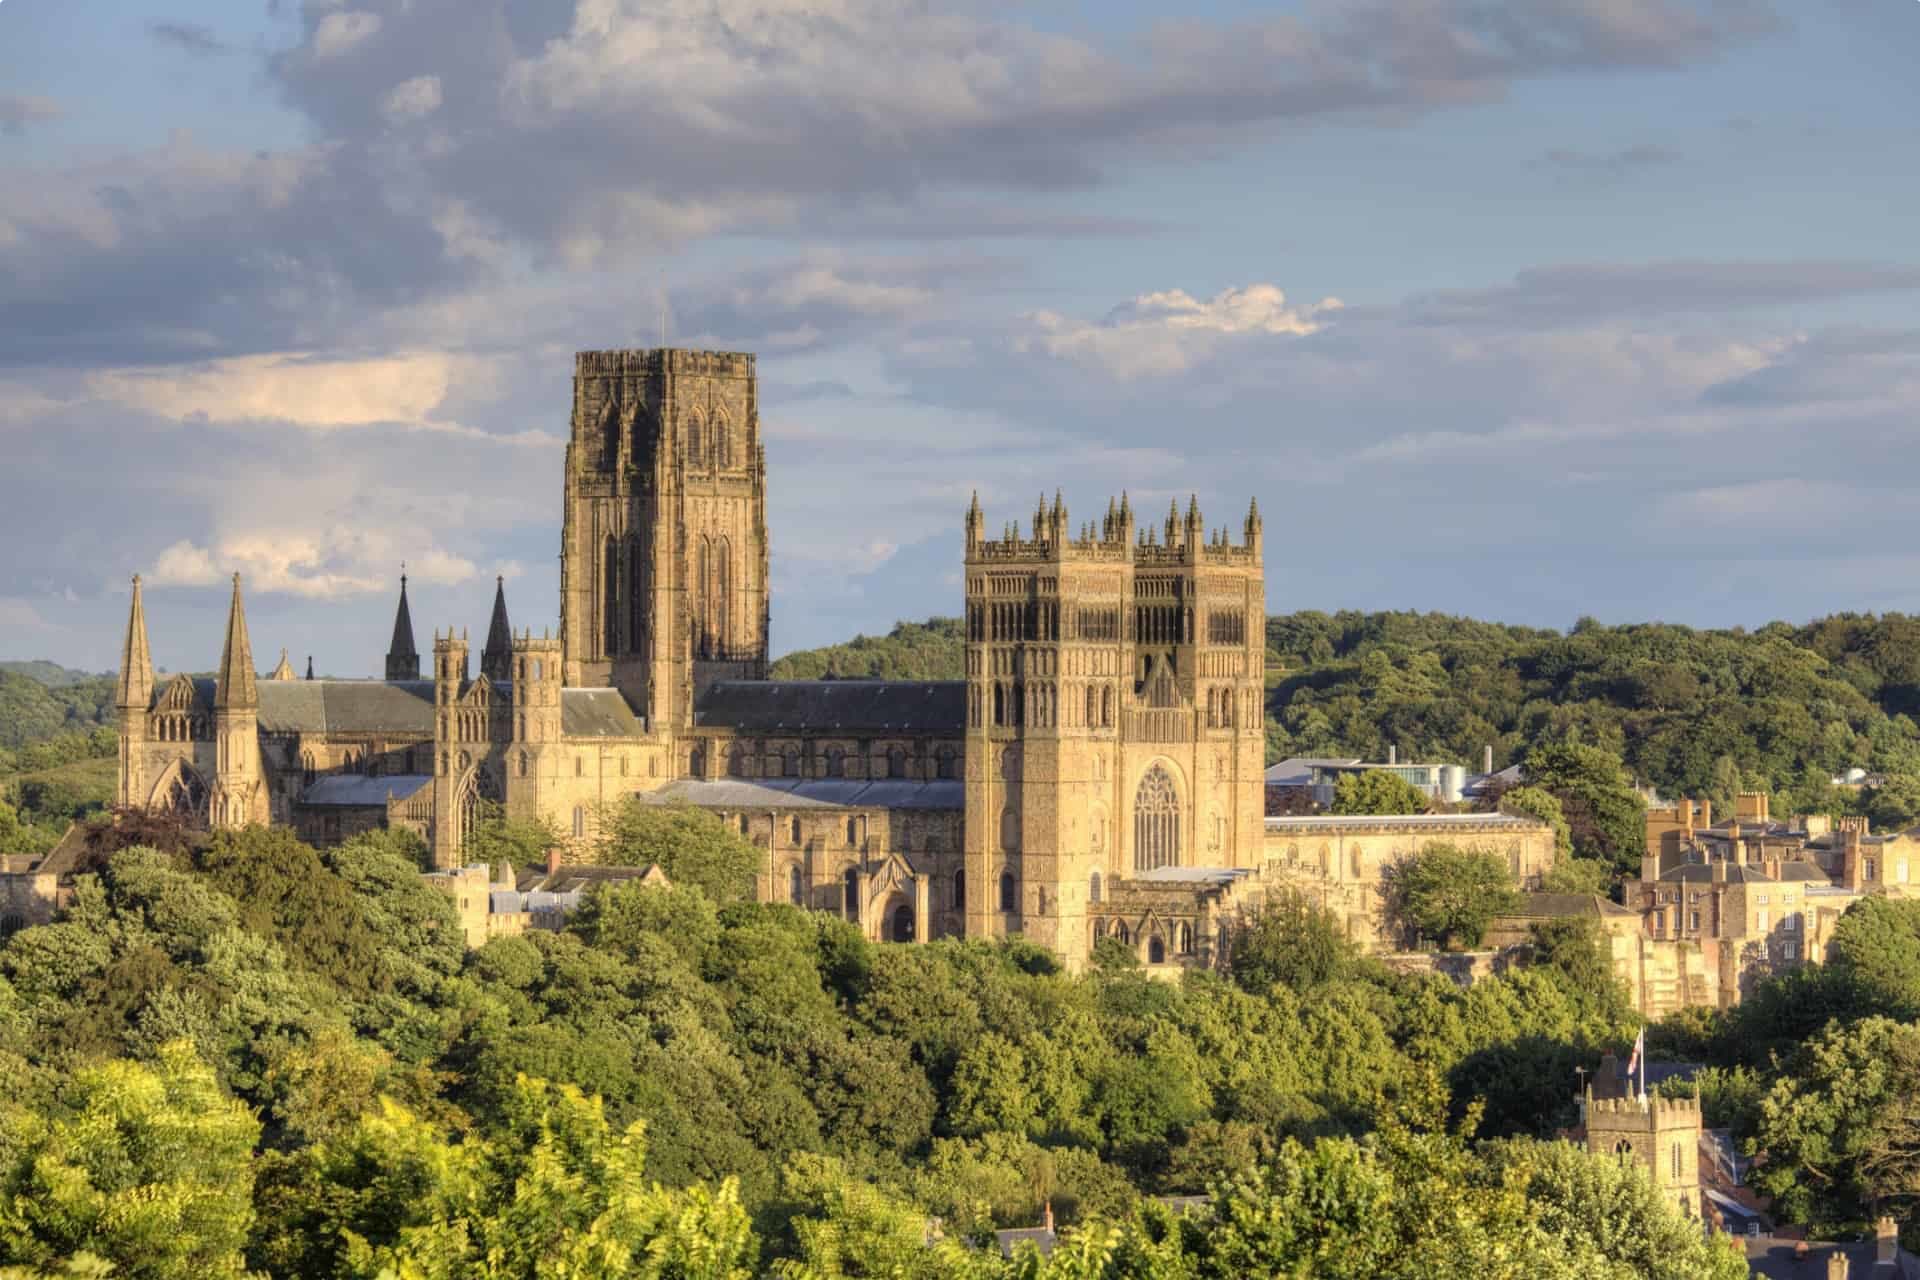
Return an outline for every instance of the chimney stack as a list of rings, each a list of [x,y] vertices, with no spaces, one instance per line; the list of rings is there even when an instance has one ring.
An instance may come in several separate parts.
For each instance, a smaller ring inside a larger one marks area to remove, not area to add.
[[[546,868],[547,874],[552,875],[558,872],[562,863],[562,852],[559,846],[551,846],[546,853]]]
[[[1492,744],[1486,744],[1483,750],[1483,774],[1490,774],[1494,772],[1494,750]]]
[[[1388,749],[1387,760],[1388,765],[1392,765],[1397,763],[1397,745],[1390,744]]]

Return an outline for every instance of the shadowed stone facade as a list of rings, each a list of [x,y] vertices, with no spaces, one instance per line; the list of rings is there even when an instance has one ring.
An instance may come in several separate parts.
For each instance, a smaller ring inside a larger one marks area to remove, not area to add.
[[[690,802],[718,813],[764,853],[758,896],[844,913],[884,940],[1025,934],[1079,965],[1102,935],[1125,936],[1151,964],[1217,963],[1224,921],[1276,885],[1307,893],[1345,916],[1355,936],[1376,936],[1379,855],[1456,834],[1409,817],[1391,829],[1310,831],[1308,840],[1263,818],[1264,579],[1262,517],[1251,505],[1235,536],[1206,526],[1196,501],[1141,526],[1124,495],[1097,521],[1075,526],[1060,495],[990,539],[977,497],[965,515],[966,679],[962,682],[770,682],[766,471],[751,354],[646,349],[578,353],[564,487],[559,635],[512,630],[501,585],[476,673],[466,635],[435,632],[424,678],[403,583],[383,680],[296,680],[284,660],[271,679],[256,678],[237,575],[218,677],[154,682],[137,577],[122,660],[120,804],[175,809],[218,828],[272,821],[326,843],[370,827],[407,826],[426,838],[438,869],[461,867],[464,837],[484,803],[554,824],[576,860],[587,860],[601,807],[628,798]],[[1551,861],[1551,832],[1536,823],[1502,820],[1495,841],[1524,883]]]

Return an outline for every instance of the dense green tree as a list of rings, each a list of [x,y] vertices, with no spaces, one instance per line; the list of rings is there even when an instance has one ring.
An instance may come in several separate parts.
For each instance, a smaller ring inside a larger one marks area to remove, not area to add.
[[[1347,938],[1338,920],[1298,894],[1271,897],[1261,909],[1243,916],[1233,930],[1228,945],[1229,968],[1235,982],[1253,994],[1263,994],[1278,983],[1301,993],[1353,973],[1362,962],[1359,947]]]
[[[1828,972],[1855,1011],[1885,1015],[1905,1022],[1920,1019],[1920,901],[1874,894],[1855,901],[1836,924],[1827,948]]]
[[[1556,742],[1537,746],[1529,751],[1522,767],[1527,785],[1547,791],[1558,800],[1571,832],[1574,853],[1579,857],[1595,859],[1624,870],[1636,868],[1645,849],[1644,803],[1615,756],[1604,749],[1571,742]]]
[[[163,1045],[151,1065],[119,1060],[81,1069],[55,1105],[42,1112],[7,1106],[0,1113],[0,1255],[12,1261],[53,1268],[88,1253],[112,1265],[117,1275],[185,1280],[244,1274],[242,1252],[252,1220],[253,1149],[260,1128],[245,1106],[226,1097],[189,1043]]]
[[[466,864],[486,863],[497,875],[505,866],[521,868],[544,866],[549,850],[563,845],[564,841],[559,831],[545,818],[528,819],[508,817],[503,806],[490,803],[483,806],[478,818],[463,838],[461,857]]]
[[[1879,785],[1863,790],[1860,797],[1861,808],[1875,829],[1891,831],[1907,829],[1920,817],[1920,774],[1890,773]]]
[[[1386,890],[1390,913],[1412,933],[1448,949],[1477,947],[1494,918],[1517,911],[1522,902],[1503,859],[1495,853],[1436,842],[1390,869]]]
[[[759,851],[734,828],[709,811],[683,803],[655,804],[631,797],[602,811],[594,855],[599,864],[614,866],[659,865],[673,883],[697,886],[717,903],[736,902],[751,895],[754,876],[762,861]]]
[[[1341,815],[1395,815],[1424,813],[1431,807],[1427,795],[1394,773],[1384,769],[1373,769],[1342,775],[1336,783],[1330,812]]]

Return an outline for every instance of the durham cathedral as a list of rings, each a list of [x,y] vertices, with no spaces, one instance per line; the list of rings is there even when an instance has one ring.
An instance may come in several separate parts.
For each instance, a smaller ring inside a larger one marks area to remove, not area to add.
[[[135,581],[119,682],[119,804],[178,810],[207,826],[286,825],[319,844],[381,826],[420,833],[439,868],[460,866],[465,833],[490,806],[553,826],[570,861],[590,860],[602,808],[617,802],[687,803],[715,813],[761,851],[758,896],[844,914],[881,940],[1024,935],[1080,965],[1100,938],[1114,936],[1155,966],[1210,963],[1235,904],[1276,884],[1306,892],[1371,941],[1379,925],[1380,868],[1434,838],[1498,848],[1524,884],[1552,861],[1552,832],[1531,820],[1484,814],[1402,819],[1264,818],[1264,580],[1262,518],[1252,505],[1236,530],[1207,528],[1196,502],[1143,521],[1124,497],[1076,525],[1059,496],[991,534],[976,498],[964,515],[966,680],[949,682],[769,681],[769,530],[753,355],[667,349],[579,352],[564,480],[559,628],[512,628],[502,586],[476,666],[466,635],[435,631],[429,654],[418,650],[403,581],[382,680],[300,679],[287,661],[258,676],[236,575],[220,666],[213,678],[153,677],[139,579]]]

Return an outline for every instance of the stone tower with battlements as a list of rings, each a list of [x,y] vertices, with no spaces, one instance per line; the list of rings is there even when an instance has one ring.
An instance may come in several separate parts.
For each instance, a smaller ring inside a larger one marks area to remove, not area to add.
[[[754,359],[750,354],[656,349],[579,352],[576,356],[572,421],[566,461],[562,543],[561,645],[567,686],[616,686],[652,726],[690,727],[694,693],[716,679],[764,679],[768,662],[768,563],[764,453],[760,440]]]
[[[1022,933],[1079,964],[1094,945],[1088,910],[1126,881],[1177,876],[1187,869],[1256,866],[1263,843],[1263,714],[1264,590],[1261,517],[1250,507],[1239,541],[1206,528],[1196,500],[1171,510],[1163,526],[1138,527],[1129,497],[1111,501],[1102,519],[1075,527],[1062,496],[1038,502],[1027,537],[1016,522],[989,538],[977,497],[966,514],[966,922],[969,935]]]
[[[1647,1169],[1655,1186],[1689,1217],[1698,1218],[1704,1213],[1699,1170],[1699,1150],[1703,1121],[1699,1099],[1652,1096],[1598,1097],[1590,1087],[1581,1100],[1587,1147],[1590,1153],[1633,1159]]]

